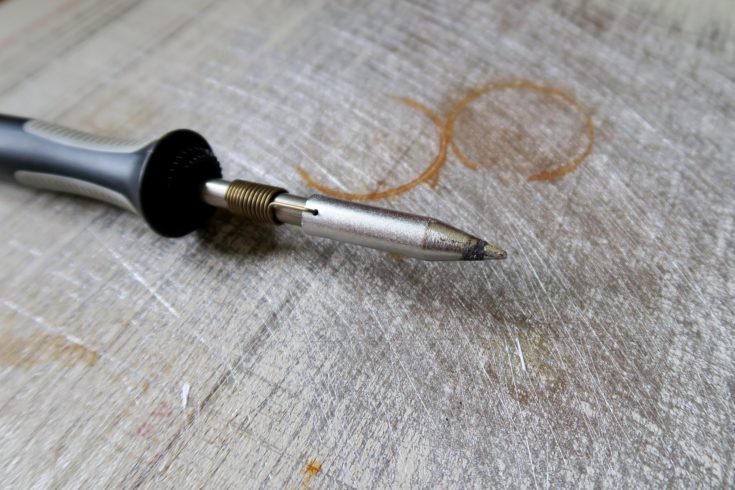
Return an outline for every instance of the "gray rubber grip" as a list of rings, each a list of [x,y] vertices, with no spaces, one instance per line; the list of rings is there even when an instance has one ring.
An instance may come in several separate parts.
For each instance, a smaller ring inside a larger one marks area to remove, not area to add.
[[[33,187],[81,195],[104,201],[141,214],[155,231],[166,236],[180,236],[196,229],[210,216],[212,209],[201,201],[198,190],[208,180],[221,177],[221,170],[206,140],[195,132],[187,130],[176,130],[148,143],[137,142],[98,136],[49,123],[0,114],[0,177]]]

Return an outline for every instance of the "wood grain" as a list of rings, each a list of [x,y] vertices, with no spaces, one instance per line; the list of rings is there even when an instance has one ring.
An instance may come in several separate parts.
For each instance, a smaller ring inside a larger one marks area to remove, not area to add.
[[[503,263],[436,264],[413,261],[308,237],[289,227],[267,228],[219,215],[203,231],[175,241],[156,237],[138,217],[88,200],[0,185],[0,481],[4,488],[113,486],[318,488],[453,487],[734,487],[735,362],[733,358],[735,226],[735,76],[732,2],[493,1],[381,2],[165,0],[11,0],[0,4],[0,111],[33,116],[109,135],[141,138],[188,126],[208,136],[228,176],[265,181],[304,195],[311,191],[298,169],[329,188],[360,194],[385,191],[417,178],[436,159],[451,108],[481,87],[517,81],[556,89],[577,101],[584,115],[550,95],[516,90],[478,94],[456,116],[439,173],[376,204],[439,217],[506,246],[511,257]],[[571,171],[552,180],[529,180],[529,176],[560,168],[586,148],[585,116],[595,132],[590,151]]]

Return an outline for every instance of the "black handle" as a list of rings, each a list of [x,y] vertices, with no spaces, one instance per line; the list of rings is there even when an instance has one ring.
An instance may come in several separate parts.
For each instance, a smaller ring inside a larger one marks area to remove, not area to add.
[[[155,231],[165,236],[182,236],[200,227],[209,217],[214,209],[202,201],[200,196],[201,186],[208,180],[221,178],[221,168],[205,139],[196,132],[183,129],[173,131],[154,141],[145,143],[98,136],[44,122],[0,114],[0,177],[33,187],[82,195],[104,201],[141,214]]]

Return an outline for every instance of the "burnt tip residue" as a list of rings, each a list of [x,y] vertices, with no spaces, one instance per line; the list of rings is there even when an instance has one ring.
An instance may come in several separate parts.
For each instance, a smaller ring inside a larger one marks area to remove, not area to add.
[[[473,243],[467,245],[463,250],[462,254],[463,260],[492,260],[505,259],[507,256],[507,252],[494,245],[483,240],[478,240]]]
[[[465,247],[462,252],[462,256],[464,260],[485,260],[485,246],[488,243],[482,240],[478,240],[478,241],[471,245]]]

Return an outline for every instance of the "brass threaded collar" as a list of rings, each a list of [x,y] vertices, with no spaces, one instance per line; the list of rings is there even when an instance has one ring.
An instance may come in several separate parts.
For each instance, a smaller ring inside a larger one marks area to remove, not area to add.
[[[264,222],[278,224],[273,209],[269,206],[275,197],[280,194],[288,192],[284,189],[267,185],[240,180],[234,180],[228,186],[224,197],[230,211],[243,216],[254,221]]]

